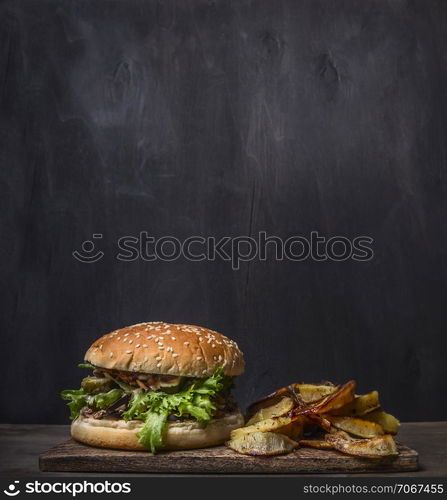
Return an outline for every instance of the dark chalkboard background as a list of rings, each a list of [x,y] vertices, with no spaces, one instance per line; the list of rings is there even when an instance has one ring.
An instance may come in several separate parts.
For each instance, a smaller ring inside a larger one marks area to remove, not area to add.
[[[288,382],[357,379],[362,391],[379,388],[385,408],[406,420],[446,419],[447,209],[447,3],[443,1],[274,0],[239,1],[29,1],[3,1],[0,6],[1,172],[1,310],[2,422],[66,423],[68,411],[58,397],[58,390],[79,385],[80,371],[75,367],[94,338],[112,329],[149,319],[205,325],[236,338],[247,357],[247,370],[237,388],[243,403]],[[227,261],[119,262],[114,258],[116,238],[145,231],[156,236],[255,236],[261,231],[280,236],[307,235],[314,229],[325,235],[372,236],[375,255],[371,262],[303,262],[251,261],[234,272]],[[70,254],[94,233],[104,234],[98,245],[106,255],[96,264],[81,264]]]

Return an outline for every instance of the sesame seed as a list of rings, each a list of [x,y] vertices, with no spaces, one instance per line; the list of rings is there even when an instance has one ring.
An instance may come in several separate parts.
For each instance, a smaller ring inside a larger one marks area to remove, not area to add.
[[[166,351],[167,349],[167,352],[169,352],[173,351],[173,348],[171,347],[167,347]]]
[[[123,342],[127,342],[127,338],[125,338],[124,337]]]
[[[157,367],[161,367],[161,363],[157,363]]]
[[[173,353],[172,356],[174,358],[178,357],[178,354],[177,353]]]
[[[110,358],[114,357],[113,356],[113,352],[110,352],[109,355]]]
[[[175,341],[176,339],[176,337],[172,336],[171,339]]]
[[[133,352],[131,350],[127,350],[126,352],[127,354],[131,354]]]
[[[185,340],[184,345],[188,346],[190,344],[187,340],[186,342]]]
[[[157,356],[155,359],[158,361],[162,359],[160,356]]]
[[[118,335],[117,340],[120,340],[122,338],[119,336]]]
[[[216,347],[215,344],[212,344],[211,347],[214,348]]]
[[[140,346],[140,344],[136,344],[136,346],[134,347],[139,348]]]
[[[146,348],[148,347],[147,344],[143,344],[143,347]]]
[[[161,350],[164,350],[164,347],[160,347],[157,349]]]
[[[126,333],[123,335],[127,337],[129,334],[130,333]]]
[[[197,356],[197,358],[195,358],[199,361],[203,359],[201,356]]]
[[[199,340],[200,343],[203,339],[203,337],[199,337],[198,341]]]
[[[129,340],[129,342],[127,343],[132,344],[133,342],[133,340]]]
[[[162,336],[160,336],[159,339],[164,340],[164,337]]]
[[[205,374],[207,373],[207,370],[203,370],[202,373]]]
[[[163,346],[163,343],[162,342],[158,342],[158,345]]]

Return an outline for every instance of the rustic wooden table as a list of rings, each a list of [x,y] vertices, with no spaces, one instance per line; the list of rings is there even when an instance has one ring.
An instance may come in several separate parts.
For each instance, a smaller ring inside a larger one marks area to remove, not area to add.
[[[53,473],[41,473],[38,468],[38,454],[69,438],[69,427],[57,425],[24,425],[0,424],[0,472],[3,476],[12,475],[28,476],[33,475],[58,476],[85,476],[85,474]],[[391,474],[395,476],[418,477],[447,477],[447,422],[422,422],[420,423],[403,423],[399,435],[399,441],[419,452],[420,470],[416,472]],[[114,474],[122,477],[126,474]],[[94,474],[104,476],[111,474]],[[369,474],[362,474],[363,477]]]

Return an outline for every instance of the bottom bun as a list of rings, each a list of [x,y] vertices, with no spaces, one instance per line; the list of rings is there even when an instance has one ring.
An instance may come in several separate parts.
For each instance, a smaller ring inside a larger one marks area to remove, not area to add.
[[[244,419],[240,412],[235,412],[224,417],[217,419],[213,419],[204,427],[194,420],[169,422],[166,429],[163,449],[172,450],[202,448],[221,444],[228,440],[232,430],[244,425]],[[128,450],[149,450],[139,443],[137,433],[143,428],[143,422],[134,420],[131,421],[87,418],[80,416],[71,424],[71,435],[76,440],[89,445],[97,447]]]

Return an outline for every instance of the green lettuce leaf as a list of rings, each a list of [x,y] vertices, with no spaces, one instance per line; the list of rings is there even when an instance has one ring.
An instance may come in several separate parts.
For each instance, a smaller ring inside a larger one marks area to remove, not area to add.
[[[169,394],[161,391],[153,392],[134,391],[127,411],[122,415],[125,420],[137,419],[145,422],[143,429],[138,434],[140,442],[154,453],[163,446],[163,436],[168,416],[171,414],[179,416],[188,415],[199,421],[202,425],[206,425],[211,419],[216,406],[213,402],[214,396],[231,385],[231,379],[223,375],[223,371],[220,367],[212,376],[206,379],[198,379],[192,382],[189,387],[179,393]]]
[[[82,408],[87,406],[95,410],[106,409],[118,400],[125,393],[120,389],[113,389],[105,393],[95,395],[91,395],[82,389],[77,390],[65,390],[61,392],[61,397],[65,400],[69,401],[68,406],[70,409],[70,418],[74,419],[78,417]]]
[[[65,400],[69,400],[68,406],[70,409],[70,419],[74,419],[78,417],[81,409],[87,404],[87,398],[88,394],[82,389],[77,390],[65,390],[61,392],[61,397]]]
[[[169,412],[165,410],[158,412],[146,412],[144,419],[145,419],[145,423],[141,431],[138,432],[139,442],[149,449],[154,453],[163,446],[164,436],[163,436]]]
[[[128,408],[122,415],[126,421],[130,420],[135,419],[145,413],[148,407],[153,406],[160,406],[156,402],[157,398],[157,394],[162,394],[160,393],[150,392],[146,393],[138,390],[133,393]],[[161,399],[160,395],[158,399]],[[151,398],[153,400],[151,403]]]
[[[210,413],[207,409],[196,406],[190,403],[184,403],[181,407],[181,414],[188,414],[198,420],[201,424],[205,425],[210,419]]]

